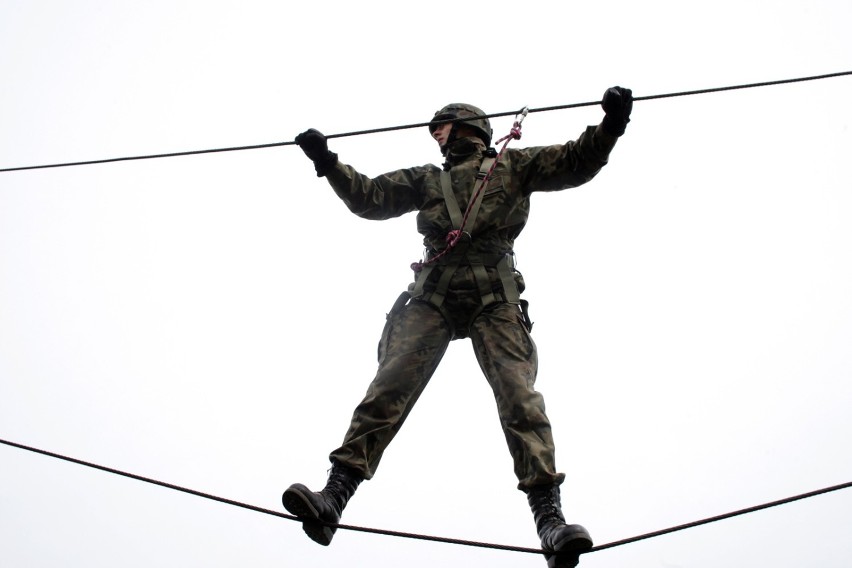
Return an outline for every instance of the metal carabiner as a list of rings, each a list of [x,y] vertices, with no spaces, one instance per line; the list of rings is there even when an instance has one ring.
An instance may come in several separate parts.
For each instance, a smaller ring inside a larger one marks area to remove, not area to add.
[[[516,114],[514,123],[508,135],[498,140],[494,145],[498,145],[504,142],[508,143],[511,139],[518,140],[521,138],[521,124],[526,117],[529,111],[529,107],[525,106]]]
[[[526,106],[521,109],[521,111],[515,115],[515,126],[519,127],[528,114],[529,110],[528,106]]]

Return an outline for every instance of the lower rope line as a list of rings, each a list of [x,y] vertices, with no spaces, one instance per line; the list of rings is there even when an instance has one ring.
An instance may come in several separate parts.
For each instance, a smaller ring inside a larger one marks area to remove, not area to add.
[[[224,498],[160,481],[150,478],[100,465],[40,449],[1,439],[0,444],[3,444],[28,451],[110,473],[174,490],[235,506],[296,521],[298,517]]]
[[[295,516],[221,497],[135,474],[104,466],[56,453],[9,441],[1,438],[0,443],[12,447],[106,472],[211,500],[230,505],[294,521],[303,520]],[[501,550],[540,554],[544,554],[544,550],[538,549],[473,541],[436,536],[432,536],[396,531],[340,524],[322,523],[329,526],[347,530],[405,538]]]
[[[790,503],[828,493],[852,487],[852,481],[837,485],[766,503],[723,514],[684,524],[652,532],[594,547],[590,552],[602,550],[636,542],[719,521]]]
[[[322,523],[328,526],[354,531],[416,540],[420,540],[474,547],[484,548],[507,551],[537,554],[547,554],[543,549],[522,547],[518,546],[497,544],[445,537],[420,534],[356,526],[342,524]]]
[[[1,444],[136,480],[226,504],[269,515],[294,521],[303,520],[295,516],[221,497],[135,474],[17,443],[0,439]],[[585,552],[596,552],[731,518],[852,487],[852,481],[837,485],[770,502],[680,525],[597,546]],[[347,530],[389,536],[498,550],[538,554],[549,554],[547,551],[540,549],[482,542],[444,537],[341,524],[323,523],[331,527]]]

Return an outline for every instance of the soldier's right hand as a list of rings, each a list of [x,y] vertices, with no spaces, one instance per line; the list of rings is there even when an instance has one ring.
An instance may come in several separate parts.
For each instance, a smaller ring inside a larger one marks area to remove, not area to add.
[[[312,128],[299,134],[295,139],[296,144],[301,148],[308,158],[315,162],[321,161],[327,157],[329,153],[326,136],[317,130]]]

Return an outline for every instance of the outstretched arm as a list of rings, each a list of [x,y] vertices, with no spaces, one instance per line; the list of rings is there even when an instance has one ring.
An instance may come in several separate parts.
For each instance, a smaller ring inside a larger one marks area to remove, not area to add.
[[[633,98],[631,90],[620,87],[612,87],[605,92],[601,103],[605,116],[599,125],[587,127],[577,139],[563,144],[522,149],[510,153],[513,159],[513,167],[523,181],[524,192],[528,194],[537,191],[552,191],[576,187],[590,181],[607,164],[610,153],[614,147],[618,138],[624,134],[632,109]]]
[[[310,129],[296,136],[295,141],[313,162],[319,177],[325,177],[335,192],[353,213],[363,218],[377,220],[393,218],[418,209],[420,205],[424,180],[428,175],[429,169],[424,167],[400,170],[371,178],[356,171],[353,167],[340,162],[336,153],[329,151],[326,138],[320,131]]]

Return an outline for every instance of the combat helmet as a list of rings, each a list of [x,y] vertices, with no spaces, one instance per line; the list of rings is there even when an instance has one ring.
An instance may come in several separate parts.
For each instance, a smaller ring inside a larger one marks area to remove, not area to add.
[[[485,143],[487,147],[491,145],[492,132],[493,132],[489,121],[482,110],[475,106],[463,103],[451,103],[436,112],[432,120],[437,121],[458,118],[470,118],[470,120],[465,120],[458,122],[468,126],[475,130]],[[428,127],[431,134],[440,125],[433,122]]]

